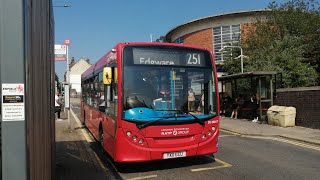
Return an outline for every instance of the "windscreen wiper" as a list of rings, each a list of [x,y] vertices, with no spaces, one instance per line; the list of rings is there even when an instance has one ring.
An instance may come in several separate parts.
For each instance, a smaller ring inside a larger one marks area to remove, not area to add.
[[[161,119],[156,120],[147,122],[143,124],[139,124],[138,126],[138,124],[136,125],[138,129],[141,129],[147,127],[156,123],[162,120],[166,120],[170,118],[174,118],[177,116],[166,116],[168,117],[164,117]]]
[[[174,118],[176,116],[170,116],[166,117],[162,118],[164,119],[160,119],[152,121],[147,122],[143,124],[139,124],[138,126],[138,124],[136,125],[138,129],[141,129],[147,127],[156,123],[162,120],[166,120],[170,118]]]
[[[187,113],[187,114],[191,115],[200,125],[204,126],[205,124],[206,123],[194,115],[189,112],[188,110]],[[178,109],[174,110],[155,110],[158,111],[165,111],[174,112],[178,112],[182,114],[186,113],[181,110],[176,110]]]
[[[138,124],[136,125],[138,129],[141,129],[147,127],[156,123],[160,121],[162,119],[157,119],[159,120],[150,121],[143,124]]]

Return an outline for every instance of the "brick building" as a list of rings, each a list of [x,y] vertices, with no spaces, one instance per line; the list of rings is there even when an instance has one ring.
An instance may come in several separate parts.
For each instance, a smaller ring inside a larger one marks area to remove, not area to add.
[[[221,14],[200,18],[186,23],[178,26],[172,29],[165,35],[165,39],[167,42],[178,43],[183,43],[183,44],[200,46],[208,49],[212,51],[215,55],[215,59],[219,69],[219,65],[222,64],[228,55],[226,52],[218,52],[224,45],[230,45],[238,43],[242,39],[243,39],[247,36],[249,27],[252,27],[252,23],[256,21],[258,17],[263,17],[262,12],[266,12],[263,10],[252,10],[250,11],[243,11]]]
[[[76,62],[73,56],[69,65],[70,73],[70,81],[71,89],[75,89],[73,91],[75,90],[77,94],[81,94],[81,74],[84,72],[91,66],[90,61],[91,60],[87,59],[81,58],[77,61]],[[64,78],[66,82],[66,77],[65,75]],[[66,75],[66,73],[64,74]]]

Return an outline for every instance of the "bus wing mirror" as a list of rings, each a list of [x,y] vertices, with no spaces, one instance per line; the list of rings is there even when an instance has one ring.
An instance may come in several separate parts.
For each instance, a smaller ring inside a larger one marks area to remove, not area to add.
[[[105,67],[103,70],[103,82],[106,86],[107,85],[111,84],[112,76],[112,71],[111,67]]]
[[[175,82],[176,78],[176,71],[172,71],[172,80],[174,80]]]
[[[118,75],[117,68],[114,68],[114,80],[116,84],[118,81]]]

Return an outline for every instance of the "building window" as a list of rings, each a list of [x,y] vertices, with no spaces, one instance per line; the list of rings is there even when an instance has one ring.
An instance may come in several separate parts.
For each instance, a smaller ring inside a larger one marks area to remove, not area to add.
[[[223,61],[231,57],[231,54],[229,54],[226,52],[219,52],[219,51],[223,46],[228,45],[234,45],[240,42],[240,24],[236,24],[238,25],[230,25],[214,27],[213,30],[213,51],[215,55],[215,60],[218,61]]]
[[[173,43],[182,44],[184,43],[184,38],[182,37],[179,38],[173,41]]]

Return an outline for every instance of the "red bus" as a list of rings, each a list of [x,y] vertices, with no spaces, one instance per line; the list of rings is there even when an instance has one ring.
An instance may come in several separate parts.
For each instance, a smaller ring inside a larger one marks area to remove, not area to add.
[[[119,43],[86,71],[82,75],[81,120],[100,143],[104,150],[117,162],[137,162],[211,154],[217,152],[219,128],[219,96],[217,82],[216,69],[213,56],[208,50],[196,47],[169,43]]]

